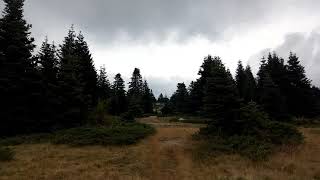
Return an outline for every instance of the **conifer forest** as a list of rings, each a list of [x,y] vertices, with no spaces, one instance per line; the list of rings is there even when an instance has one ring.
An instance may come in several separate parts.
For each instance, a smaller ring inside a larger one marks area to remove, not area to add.
[[[44,39],[34,39],[32,31],[33,27],[25,17],[25,6],[32,0],[3,0],[4,5],[0,21],[0,179],[315,179],[320,179],[320,89],[308,75],[308,70],[303,64],[304,59],[296,52],[288,51],[286,56],[282,56],[275,51],[271,51],[258,59],[260,66],[254,68],[244,61],[238,61],[236,71],[231,71],[226,65],[224,59],[216,54],[211,55],[203,54],[202,64],[197,65],[198,74],[188,74],[195,78],[190,82],[177,82],[175,93],[170,94],[164,92],[157,94],[158,90],[151,87],[153,81],[144,76],[143,68],[132,68],[130,79],[119,73],[110,73],[108,61],[98,68],[90,45],[85,36],[85,29],[79,32],[77,24],[70,24],[69,29],[65,29],[65,36],[59,39],[51,39],[49,35]],[[177,68],[184,68],[184,64],[180,64]],[[36,40],[41,40],[42,44],[38,45]],[[135,62],[134,56],[130,61]]]

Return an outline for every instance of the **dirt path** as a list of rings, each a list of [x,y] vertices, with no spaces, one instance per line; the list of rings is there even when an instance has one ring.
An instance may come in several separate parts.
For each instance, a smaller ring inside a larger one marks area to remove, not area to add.
[[[192,148],[192,142],[191,137],[199,128],[194,125],[188,125],[180,123],[161,123],[157,117],[148,117],[140,120],[141,122],[151,124],[157,128],[157,133],[153,136],[148,139],[146,143],[151,150],[148,159],[152,160],[152,177],[157,177],[157,179],[188,179],[191,175],[190,173],[192,169],[192,162],[190,148]]]

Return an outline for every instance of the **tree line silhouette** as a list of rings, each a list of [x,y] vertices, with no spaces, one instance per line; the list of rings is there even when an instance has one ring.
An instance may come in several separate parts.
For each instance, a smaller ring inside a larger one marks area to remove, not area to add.
[[[146,114],[153,113],[156,100],[146,80],[145,82],[138,68],[134,69],[129,86],[128,91],[125,90],[125,83],[120,74],[115,75],[113,83],[109,82],[105,66],[101,67],[97,74],[88,45],[81,32],[77,34],[72,27],[64,39],[62,44],[57,46],[46,38],[37,54],[32,55],[35,48],[34,41],[30,34],[31,25],[26,22],[23,17],[23,10],[24,0],[4,0],[5,6],[0,23],[0,97],[1,101],[0,122],[0,136],[9,136],[19,134],[53,131],[83,125],[89,123],[91,114],[98,106],[112,115],[121,116],[124,121],[129,121]],[[250,66],[245,67],[239,62],[235,80],[226,68],[219,57],[206,56],[199,72],[200,78],[190,84],[188,89],[184,83],[179,83],[176,91],[170,99],[161,95],[157,101],[165,105],[161,110],[163,115],[177,113],[198,115],[207,117],[212,120],[209,124],[213,124],[226,132],[236,130],[242,118],[241,109],[252,102],[256,102],[274,121],[289,121],[292,116],[299,116],[314,117],[320,114],[320,92],[319,88],[312,86],[310,81],[305,74],[304,67],[300,64],[299,58],[291,52],[287,63],[274,53],[262,59],[258,77],[254,78]],[[257,107],[252,105],[248,107]]]
[[[34,40],[30,34],[31,25],[26,22],[23,17],[23,10],[24,0],[4,0],[5,6],[2,17],[0,20],[0,95],[2,109],[0,113],[0,135],[4,136],[28,133],[45,132],[78,126],[88,123],[90,114],[98,104],[106,104],[105,111],[113,115],[120,115],[130,111],[130,116],[126,114],[125,118],[129,120],[136,116],[147,113],[152,113],[155,99],[146,81],[143,81],[139,69],[135,69],[130,83],[128,93],[125,89],[125,83],[120,74],[116,75],[112,84],[108,80],[105,67],[101,67],[97,74],[90,51],[82,33],[76,34],[72,26],[62,44],[57,47],[46,38],[37,54],[33,55],[34,47],[35,49]]]
[[[299,59],[296,54],[290,52],[287,62],[275,53],[269,53],[268,58],[262,57],[261,64],[256,78],[254,77],[249,65],[244,68],[240,60],[236,72],[235,80],[232,76],[229,70],[225,68],[220,57],[207,56],[204,60],[199,72],[200,78],[190,84],[188,89],[184,83],[178,83],[176,91],[170,99],[170,101],[165,101],[167,108],[165,111],[185,114],[204,115],[215,119],[219,118],[230,119],[236,119],[237,113],[240,107],[250,102],[255,102],[260,105],[265,112],[267,112],[272,119],[282,121],[289,121],[294,117],[304,117],[311,118],[320,115],[320,106],[319,88],[312,86],[311,81],[306,76],[304,68],[300,63]],[[167,110],[171,108],[171,111]]]

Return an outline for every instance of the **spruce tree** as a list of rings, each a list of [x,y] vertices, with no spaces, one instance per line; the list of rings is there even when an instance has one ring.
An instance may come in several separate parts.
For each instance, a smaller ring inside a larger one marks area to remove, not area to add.
[[[117,74],[114,79],[115,79],[113,84],[112,87],[112,92],[110,109],[110,113],[114,115],[119,115],[127,111],[127,101],[125,87],[124,81],[121,76],[121,74]]]
[[[269,53],[266,64],[265,69],[270,76],[273,82],[277,85],[280,90],[281,96],[285,99],[286,99],[286,95],[285,97],[286,92],[290,90],[288,78],[288,75],[285,64],[284,63],[284,59],[279,57],[276,53],[270,54],[272,53]]]
[[[203,109],[203,99],[205,95],[204,92],[205,92],[205,88],[207,81],[208,77],[210,76],[211,68],[212,65],[214,61],[214,58],[210,55],[208,55],[208,56],[204,58],[203,64],[202,64],[198,73],[199,76],[200,74],[200,78],[190,84],[189,89],[189,94],[190,94],[188,102],[189,106],[189,109],[190,113],[198,113],[202,111]]]
[[[145,114],[148,114],[153,113],[153,104],[155,103],[155,99],[153,94],[148,85],[147,81],[144,81],[143,86],[143,93],[142,98],[143,110]]]
[[[185,84],[183,83],[178,83],[176,92],[172,95],[170,102],[174,105],[176,113],[188,113],[188,101],[189,95]]]
[[[250,66],[248,65],[245,70],[246,80],[247,80],[246,83],[246,89],[244,97],[245,102],[248,102],[255,101],[256,97],[256,94],[257,84],[252,72]]]
[[[164,104],[169,102],[169,98],[165,95],[165,96],[161,93],[158,98],[157,101],[159,103],[163,103]]]
[[[235,83],[229,71],[225,67],[222,63],[220,57],[214,57],[210,69],[210,73],[208,74],[205,92],[204,103],[204,110],[207,116],[212,119],[208,127],[209,131],[220,131],[223,133],[228,134],[236,132],[238,115],[238,111],[240,106],[240,101]]]
[[[162,93],[161,93],[158,98],[157,101],[159,103],[163,103],[163,101],[164,97]]]
[[[39,103],[41,99],[41,82],[35,66],[36,66],[32,53],[35,46],[33,43],[34,39],[30,37],[30,32],[31,25],[24,20],[23,12],[24,0],[4,0],[5,6],[0,22],[0,96],[2,109],[0,113],[1,120],[0,121],[0,134],[6,135],[10,135],[18,133],[25,133],[31,131],[36,128],[37,124],[36,122],[39,118],[35,110],[39,108]]]
[[[306,76],[304,68],[300,63],[299,59],[296,55],[291,52],[290,53],[287,68],[289,87],[290,90],[286,93],[288,101],[288,107],[291,114],[298,116],[312,116],[312,115],[314,111],[315,104],[314,100],[312,96],[311,86],[311,82]]]
[[[128,96],[130,97],[133,96],[137,96],[141,95],[141,94],[143,90],[143,82],[142,77],[140,73],[140,69],[136,68],[135,68],[131,78],[131,82],[129,82]]]
[[[269,73],[268,65],[265,59],[263,58],[261,62],[261,66],[258,73],[258,96],[257,100],[258,102],[270,116],[270,117],[274,119],[274,120],[283,121],[287,120],[287,109],[284,97],[281,94],[280,88],[279,87],[273,80],[270,74]]]
[[[240,98],[245,99],[245,96],[247,91],[248,85],[247,86],[248,82],[248,81],[245,70],[243,66],[241,61],[238,62],[238,67],[236,73],[236,83]]]
[[[44,42],[43,42],[39,52],[38,55],[38,62],[40,65],[40,69],[43,79],[49,83],[55,84],[57,83],[57,79],[59,68],[59,61],[57,55],[56,46],[52,43],[51,45],[48,41],[48,39],[47,36]]]
[[[69,31],[67,36],[66,36],[62,45],[60,45],[60,54],[59,52],[60,63],[59,82],[61,98],[63,101],[62,105],[62,109],[60,113],[61,118],[60,119],[60,124],[61,128],[77,126],[83,124],[86,117],[88,113],[88,106],[87,102],[88,98],[84,96],[84,84],[81,80],[81,76],[79,72],[79,58],[77,55],[76,36],[75,32],[72,27]]]
[[[288,77],[291,85],[296,86],[294,87],[310,88],[311,86],[311,82],[306,76],[304,68],[300,63],[299,59],[296,54],[295,54],[291,52],[290,53],[287,68]]]
[[[97,82],[98,94],[99,99],[104,100],[110,98],[111,94],[111,86],[109,81],[107,75],[106,71],[105,66],[101,66],[99,71],[98,78]]]
[[[41,108],[37,110],[39,115],[41,115],[42,121],[42,129],[53,130],[58,124],[59,116],[57,115],[61,112],[60,109],[62,102],[60,101],[58,91],[59,93],[58,75],[59,60],[58,59],[55,45],[53,43],[51,44],[48,43],[48,39],[46,38],[41,47],[37,57],[38,57],[39,67],[42,79],[43,94],[42,95],[42,104]]]
[[[88,107],[91,108],[96,105],[97,101],[97,75],[89,48],[81,32],[80,32],[75,41],[75,54],[78,62],[76,67],[78,72],[79,79],[78,79],[81,83],[83,87],[83,94],[86,98],[86,102]]]
[[[196,80],[191,82],[189,88],[189,97],[188,102],[189,108],[190,113],[197,114],[198,114],[202,111],[203,103],[204,86],[201,86],[201,84],[200,80]]]
[[[131,82],[129,82],[128,96],[129,106],[129,110],[135,118],[136,117],[142,116],[143,112],[143,104],[142,100],[143,90],[143,82],[142,77],[140,73],[140,69],[136,68],[135,68],[131,78]]]

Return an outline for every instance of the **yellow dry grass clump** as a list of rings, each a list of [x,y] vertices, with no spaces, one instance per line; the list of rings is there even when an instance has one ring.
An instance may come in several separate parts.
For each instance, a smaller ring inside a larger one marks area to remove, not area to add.
[[[197,180],[228,179],[246,179],[251,180],[262,179],[289,180],[312,179],[320,179],[320,129],[305,128],[301,130],[306,137],[305,144],[294,150],[289,147],[274,155],[267,162],[253,162],[237,155],[221,155],[203,160],[198,160],[194,158],[194,153],[197,143],[192,140],[191,135],[198,131],[198,127],[194,125],[175,124],[171,127],[169,123],[162,124],[154,117],[151,119],[145,119],[141,121],[147,122],[150,120],[157,128],[157,133],[135,145],[118,147],[99,147],[101,146],[80,147],[58,146],[49,144],[27,145],[21,145],[13,147],[16,153],[16,157],[13,161],[9,162],[0,163],[0,179],[15,179],[19,180],[30,179],[43,179],[47,180],[66,179],[88,180],[89,179],[142,180],[146,179],[159,180],[171,180],[193,179]]]

